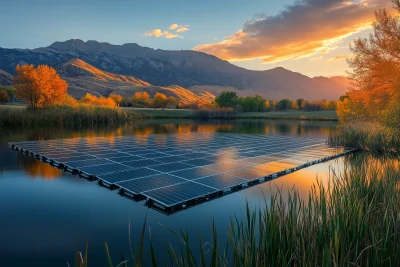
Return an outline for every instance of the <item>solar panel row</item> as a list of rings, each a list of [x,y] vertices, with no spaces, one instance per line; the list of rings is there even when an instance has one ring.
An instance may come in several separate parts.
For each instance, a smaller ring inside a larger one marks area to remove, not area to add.
[[[10,144],[21,151],[41,156],[48,161],[66,169],[79,172],[86,176],[94,177],[109,185],[120,187],[124,192],[128,192],[134,195],[143,195],[153,202],[169,207],[235,187],[244,185],[261,178],[288,170],[293,170],[310,162],[333,156],[343,152],[343,148],[332,148],[325,145],[325,140],[299,137],[218,133],[189,133],[185,134],[171,134],[140,136],[122,136],[116,137],[112,140],[103,137],[63,139],[57,140],[19,142]]]

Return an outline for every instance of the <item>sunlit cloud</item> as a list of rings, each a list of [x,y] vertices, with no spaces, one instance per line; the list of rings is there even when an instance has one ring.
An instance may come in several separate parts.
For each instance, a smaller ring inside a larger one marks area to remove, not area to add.
[[[184,32],[189,30],[189,28],[185,26],[181,26],[175,31],[179,33],[181,32]]]
[[[169,30],[171,30],[172,31],[158,29],[155,29],[149,32],[145,32],[144,36],[155,37],[163,37],[167,39],[182,38],[184,37],[178,34],[181,33],[185,32],[189,30],[189,25],[184,25],[172,24],[169,26]],[[174,31],[177,33],[170,32],[173,31]]]
[[[168,39],[179,38],[183,38],[183,37],[177,34],[174,34],[167,31],[164,31],[163,34],[164,37]]]
[[[161,29],[155,29],[150,32],[147,32],[146,31],[145,36],[151,36],[158,37],[163,36],[163,33]]]
[[[338,48],[338,43],[345,38],[370,27],[374,17],[374,11],[378,8],[391,7],[391,0],[309,0],[300,0],[274,16],[257,17],[246,22],[242,28],[221,42],[199,45],[192,49],[211,54],[225,60],[236,61],[242,61],[256,59],[262,59],[264,63],[270,63],[299,58],[320,56]]]
[[[180,26],[177,24],[174,24],[170,25],[169,29],[172,30],[174,30],[178,28]]]

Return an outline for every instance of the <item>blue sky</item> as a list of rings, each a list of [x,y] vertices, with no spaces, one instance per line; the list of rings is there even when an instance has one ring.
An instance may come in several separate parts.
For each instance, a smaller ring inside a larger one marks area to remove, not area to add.
[[[47,46],[56,41],[64,41],[70,39],[94,40],[108,42],[113,44],[136,43],[143,46],[171,50],[194,49],[215,55],[230,61],[234,64],[251,69],[262,70],[280,66],[312,76],[344,74],[347,67],[344,57],[349,55],[348,43],[356,37],[368,34],[368,29],[354,31],[344,37],[345,32],[341,31],[331,36],[319,37],[322,33],[313,37],[319,42],[342,36],[328,50],[324,44],[313,50],[306,48],[302,51],[286,51],[286,47],[299,47],[299,40],[290,39],[304,29],[304,35],[311,35],[319,30],[307,24],[308,17],[300,17],[307,13],[311,20],[332,31],[335,21],[328,18],[339,15],[328,13],[314,18],[314,9],[320,13],[332,9],[325,2],[334,2],[341,5],[350,1],[330,0],[301,0],[308,3],[307,8],[293,0],[167,0],[135,0],[125,1],[83,0],[79,1],[19,0],[10,1],[0,0],[1,11],[0,22],[0,48],[34,48]],[[338,27],[348,28],[348,24],[359,26],[361,22],[370,21],[368,14],[373,12],[373,8],[355,6],[356,0],[350,13],[343,11],[343,17],[338,18]],[[157,37],[144,35],[156,29],[178,35],[184,38],[163,38],[167,35]],[[189,30],[179,33],[169,29],[171,24],[185,25]],[[346,14],[354,14],[354,8],[357,12],[357,20],[349,19]],[[303,42],[314,43],[308,37]],[[274,28],[281,29],[278,33],[274,32]],[[370,1],[390,1],[388,0],[365,0]],[[298,23],[292,20],[298,17]],[[236,38],[229,37],[237,33]],[[243,29],[246,35],[239,32]],[[298,25],[304,23],[304,28]],[[293,32],[286,30],[293,28]],[[333,59],[338,56],[337,62]],[[237,45],[234,40],[239,40]],[[331,67],[327,67],[327,61]]]

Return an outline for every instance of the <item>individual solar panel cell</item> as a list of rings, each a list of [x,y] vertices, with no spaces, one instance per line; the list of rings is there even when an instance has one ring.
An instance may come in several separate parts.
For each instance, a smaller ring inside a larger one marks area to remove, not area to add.
[[[96,176],[99,175],[104,174],[121,171],[126,170],[128,167],[124,165],[116,163],[107,163],[109,164],[95,165],[89,166],[80,168],[80,171],[88,174]]]
[[[120,162],[135,161],[139,160],[143,160],[144,158],[137,156],[130,155],[124,154],[123,156],[117,157],[106,157],[113,161]]]
[[[186,158],[179,156],[169,156],[165,157],[157,158],[158,161],[165,163],[181,162],[185,160],[186,160]]]
[[[193,159],[189,160],[186,160],[181,162],[184,163],[189,164],[195,166],[202,166],[215,164],[215,162],[211,160],[205,159]]]
[[[151,166],[150,168],[158,171],[165,172],[170,172],[179,170],[186,169],[193,167],[193,165],[186,164],[182,163],[166,163],[168,164],[163,164]]]
[[[83,155],[76,156],[60,157],[56,157],[52,159],[59,161],[60,162],[65,162],[78,161],[83,160],[96,159],[98,158],[89,155],[81,154]]]
[[[222,172],[238,169],[246,167],[242,164],[236,164],[229,162],[224,162],[222,163],[221,163],[210,165],[205,166],[205,168]]]
[[[75,168],[80,168],[80,167],[96,165],[111,163],[111,162],[105,159],[96,158],[96,159],[81,160],[73,161],[69,161],[65,162],[65,165]]]
[[[265,164],[257,165],[252,168],[254,168],[262,171],[266,173],[264,174],[267,175],[279,172],[283,170],[284,170],[284,168],[276,166],[271,165],[268,163]]]
[[[123,164],[130,167],[131,168],[152,167],[150,166],[157,165],[161,164],[161,162],[155,160],[147,159],[141,159],[143,160],[139,160],[129,161],[123,162]]]
[[[178,176],[183,178],[185,179],[192,180],[208,176],[218,173],[220,173],[217,171],[208,169],[204,167],[195,167],[197,168],[192,168],[179,171],[171,172],[169,173],[172,175]]]
[[[150,152],[152,153],[142,154],[139,156],[150,159],[155,159],[162,158],[170,156],[170,155],[164,153],[154,152]]]
[[[146,168],[138,168],[136,169],[131,169],[119,172],[115,172],[110,174],[100,175],[97,177],[100,179],[111,184],[128,180],[136,179],[138,178],[159,174],[159,172]]]
[[[123,182],[118,182],[117,185],[135,194],[138,194],[147,191],[157,189],[163,187],[169,186],[180,183],[185,182],[186,180],[178,177],[166,174],[156,174],[158,175],[149,176],[137,179],[127,181]]]
[[[194,182],[200,183],[200,184],[212,187],[218,190],[221,190],[235,186],[240,184],[247,183],[247,180],[225,173],[219,173],[214,175],[194,180]]]
[[[253,166],[248,168],[231,171],[226,173],[227,174],[234,176],[239,177],[246,180],[250,180],[249,181],[264,177],[270,174],[270,173],[265,171],[261,169],[259,169]]]
[[[171,186],[165,187],[158,189],[145,192],[142,194],[158,202],[167,206],[172,206],[190,200],[205,196],[214,193],[215,189],[196,183],[188,181],[183,183],[177,184]]]

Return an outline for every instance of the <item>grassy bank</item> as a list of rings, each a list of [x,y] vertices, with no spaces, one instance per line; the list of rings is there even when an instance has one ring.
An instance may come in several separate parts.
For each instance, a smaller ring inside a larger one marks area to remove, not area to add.
[[[7,108],[1,107],[0,110],[0,126],[10,126],[12,127],[21,126],[25,127],[30,126],[91,126],[103,124],[105,125],[109,125],[121,123],[128,123],[141,118],[140,116],[134,113],[127,113],[115,108],[84,106],[73,107],[65,106],[54,106],[49,108],[38,110],[32,110],[25,107],[12,106]]]
[[[157,109],[157,110],[145,108],[109,108],[81,106],[77,108],[66,107],[66,106],[53,107],[34,112],[21,105],[4,105],[0,107],[0,125],[4,126],[33,125],[81,125],[120,123],[131,122],[138,119],[240,119],[272,119],[295,120],[326,121],[337,121],[338,119],[335,111],[314,111],[310,112],[300,111],[262,112],[235,113],[231,111],[223,110],[209,110],[167,109],[163,110]],[[48,121],[42,121],[44,117]]]
[[[232,217],[226,233],[218,232],[213,226],[211,240],[204,240],[199,236],[198,246],[193,247],[188,244],[190,238],[184,230],[173,234],[182,241],[180,248],[165,244],[170,259],[165,262],[158,258],[152,242],[149,247],[144,247],[144,240],[152,237],[146,233],[146,223],[144,223],[137,250],[133,250],[127,261],[117,266],[143,266],[144,261],[156,266],[396,266],[400,259],[400,192],[400,172],[398,160],[375,160],[364,155],[354,155],[351,162],[347,161],[343,172],[337,175],[332,171],[333,178],[328,188],[318,183],[311,189],[309,199],[302,199],[295,189],[285,200],[280,193],[273,196],[260,210],[252,211],[248,208],[243,216]],[[88,259],[77,252],[75,266],[84,266]],[[108,266],[114,266],[107,245],[105,243],[105,250]],[[225,234],[229,242],[223,244],[218,241]],[[122,254],[121,259],[126,259]]]
[[[400,154],[400,128],[392,128],[383,126],[376,123],[354,123],[340,126],[337,130],[330,133],[328,140],[330,144],[359,148],[366,151],[382,154]]]

